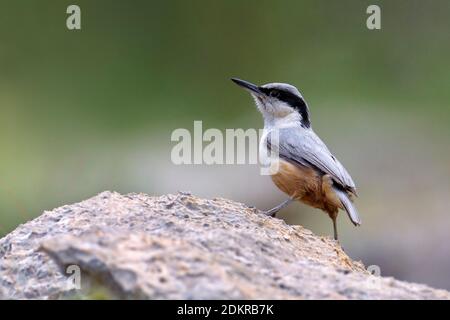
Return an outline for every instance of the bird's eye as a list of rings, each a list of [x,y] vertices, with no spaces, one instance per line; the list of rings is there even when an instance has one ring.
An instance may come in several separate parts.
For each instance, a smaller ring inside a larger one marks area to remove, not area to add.
[[[272,92],[271,90],[269,94],[271,97],[275,97],[275,98],[279,97],[279,92],[276,90],[272,90]]]

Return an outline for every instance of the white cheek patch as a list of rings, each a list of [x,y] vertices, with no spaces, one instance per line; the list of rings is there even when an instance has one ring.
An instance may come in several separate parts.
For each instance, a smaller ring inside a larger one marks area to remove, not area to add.
[[[264,112],[265,111],[265,107],[263,101],[262,103],[261,99],[256,96],[252,94],[251,95],[253,98],[257,107],[260,112]]]
[[[265,119],[272,119],[272,121],[276,121],[281,120],[285,122],[296,122],[301,121],[301,115],[286,103],[275,98],[271,98],[262,100],[262,99],[252,94],[252,96],[258,109],[262,114]]]
[[[284,117],[294,112],[295,112],[287,103],[277,100],[273,101],[271,101],[271,105],[272,111],[271,109],[272,114],[276,117]]]

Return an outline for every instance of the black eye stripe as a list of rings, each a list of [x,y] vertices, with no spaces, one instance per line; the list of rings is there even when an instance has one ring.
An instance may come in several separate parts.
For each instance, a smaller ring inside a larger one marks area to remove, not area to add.
[[[275,97],[279,97],[280,95],[280,91],[276,90],[271,90],[269,93],[270,96]]]
[[[299,112],[302,117],[302,126],[309,128],[310,126],[309,111],[306,103],[303,98],[302,98],[297,95],[285,90],[278,89],[260,88],[265,94],[273,97],[273,93],[277,92],[276,98],[286,103],[291,106]]]

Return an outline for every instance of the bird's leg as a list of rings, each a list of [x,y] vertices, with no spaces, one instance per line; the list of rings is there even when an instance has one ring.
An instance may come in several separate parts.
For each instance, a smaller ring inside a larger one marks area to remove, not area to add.
[[[333,222],[334,238],[334,240],[338,241],[337,223],[336,218],[337,218],[336,216],[332,218]]]
[[[295,199],[292,198],[290,198],[273,208],[269,210],[263,212],[264,214],[269,216],[274,217],[276,216],[276,213],[285,207],[289,204]]]
[[[333,222],[334,240],[338,241],[337,221],[338,211],[336,210],[327,210],[327,212],[329,216],[332,220]]]

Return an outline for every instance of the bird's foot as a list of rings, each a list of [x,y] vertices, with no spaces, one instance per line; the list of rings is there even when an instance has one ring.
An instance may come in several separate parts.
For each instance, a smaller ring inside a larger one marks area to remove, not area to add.
[[[274,217],[276,217],[276,213],[277,214],[279,210],[269,209],[271,210],[263,211],[262,212],[263,214],[267,216]]]
[[[289,198],[277,206],[269,210],[261,212],[264,214],[268,216],[275,217],[278,212],[292,202],[295,199]]]

